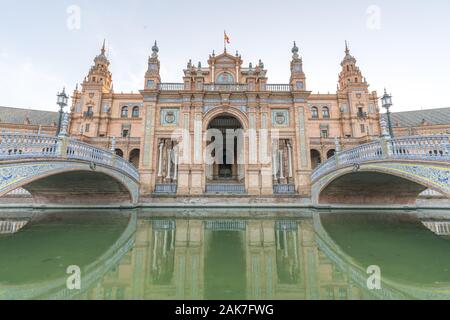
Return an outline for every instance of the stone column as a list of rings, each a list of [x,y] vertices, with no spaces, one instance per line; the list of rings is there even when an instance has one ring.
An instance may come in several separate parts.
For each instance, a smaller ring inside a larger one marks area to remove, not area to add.
[[[161,142],[159,146],[159,154],[158,171],[158,177],[162,177],[163,175],[163,156],[164,142]]]
[[[201,103],[202,97],[196,97],[195,105],[194,120],[194,147],[193,154],[194,160],[191,166],[191,182],[190,195],[199,195],[203,194],[204,190],[205,180],[205,168],[203,156],[203,118],[202,101]]]
[[[306,121],[306,107],[307,109],[306,96],[310,94],[305,92],[306,93],[300,93],[298,97],[295,95],[294,106],[295,114],[296,134],[297,140],[294,148],[296,149],[295,156],[296,160],[294,160],[297,168],[293,171],[296,173],[296,188],[301,195],[307,197],[311,196],[311,174],[310,155],[309,138],[307,134]]]
[[[278,151],[279,155],[279,157],[278,161],[279,159],[280,175],[280,180],[285,179],[284,174],[284,166],[283,151],[281,150]]]
[[[292,157],[292,147],[290,143],[287,144],[288,150],[288,177],[291,178],[293,177],[293,171],[292,164],[293,166]]]
[[[178,145],[179,150],[178,155],[178,180],[177,195],[189,195],[190,191],[190,167],[192,163],[192,154],[191,131],[190,118],[191,100],[189,95],[183,96],[183,113],[180,119],[182,119],[182,138]]]
[[[153,163],[154,155],[156,156],[158,149],[153,147],[156,143],[154,134],[155,128],[155,121],[157,94],[155,93],[144,94],[144,106],[142,111],[143,113],[144,124],[143,137],[140,148],[141,152],[140,174],[141,190],[141,195],[149,195],[153,190],[155,181],[154,174],[155,169]]]
[[[174,176],[173,180],[176,181],[178,180],[178,171],[179,155],[177,149],[174,149]]]
[[[245,158],[247,161],[247,173],[246,178],[248,178],[247,186],[249,195],[260,195],[261,191],[260,180],[260,166],[258,163],[258,140],[256,126],[256,111],[255,107],[249,107],[249,122],[248,139],[247,150],[243,150],[247,156]],[[239,168],[241,171],[243,165],[240,165]]]
[[[172,164],[172,149],[168,148],[167,151],[167,174],[166,179],[170,181],[171,177],[172,170],[171,172]]]
[[[261,195],[273,195],[273,163],[271,160],[271,156],[272,152],[271,147],[271,138],[269,130],[269,124],[268,122],[270,118],[269,115],[268,101],[269,95],[266,93],[261,93],[260,91],[259,98],[260,96],[259,102],[260,106],[259,111],[260,111],[259,142],[259,158],[260,164],[261,186]]]

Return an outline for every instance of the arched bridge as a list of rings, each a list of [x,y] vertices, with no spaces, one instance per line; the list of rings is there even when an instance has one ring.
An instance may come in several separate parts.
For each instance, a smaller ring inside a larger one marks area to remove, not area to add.
[[[314,204],[352,204],[365,205],[414,204],[418,195],[426,189],[432,189],[450,198],[450,135],[404,137],[396,139],[392,139],[388,136],[377,141],[338,153],[315,170],[312,175],[312,199]]]
[[[137,169],[125,160],[108,151],[96,148],[90,145],[69,138],[63,135],[58,137],[43,135],[19,133],[1,133],[0,138],[0,197],[20,187],[30,192],[36,204],[89,205],[128,204],[137,202],[139,195],[139,174]]]

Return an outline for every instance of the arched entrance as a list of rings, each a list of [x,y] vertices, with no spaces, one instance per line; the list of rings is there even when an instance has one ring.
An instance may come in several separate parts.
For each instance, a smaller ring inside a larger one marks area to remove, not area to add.
[[[244,141],[244,133],[242,123],[235,117],[228,114],[223,114],[211,120],[207,128],[207,136],[206,159],[205,171],[207,191],[209,193],[245,193],[245,187]]]

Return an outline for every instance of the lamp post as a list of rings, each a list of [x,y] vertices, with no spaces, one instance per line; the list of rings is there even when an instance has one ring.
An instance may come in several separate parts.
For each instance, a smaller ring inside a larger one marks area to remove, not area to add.
[[[56,135],[57,136],[60,134],[61,130],[62,121],[64,113],[64,107],[66,107],[68,102],[68,98],[69,98],[65,92],[65,88],[64,87],[62,92],[57,94],[57,106],[58,104],[60,108],[59,113],[59,117],[57,130]]]
[[[392,138],[394,138],[394,135],[392,125],[391,114],[390,109],[392,106],[392,97],[391,95],[387,93],[386,88],[383,96],[381,99],[382,103],[382,107],[386,109],[387,113],[387,118],[389,133]]]

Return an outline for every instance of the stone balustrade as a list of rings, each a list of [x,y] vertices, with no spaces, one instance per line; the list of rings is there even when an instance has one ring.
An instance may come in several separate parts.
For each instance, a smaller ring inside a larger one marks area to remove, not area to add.
[[[289,84],[270,84],[256,85],[253,87],[247,84],[213,84],[205,83],[195,89],[196,91],[217,92],[234,92],[257,91],[280,92],[291,92],[293,87]],[[162,83],[158,85],[158,90],[163,91],[190,91],[192,88],[186,87],[184,83]]]
[[[340,168],[360,164],[365,162],[389,159],[400,160],[420,160],[439,161],[450,162],[450,135],[436,135],[434,136],[423,136],[403,137],[392,139],[389,137],[384,137],[377,141],[369,143],[338,153],[320,166],[312,173],[312,182],[323,176]]]
[[[181,91],[185,90],[185,84],[183,83],[162,83],[157,87],[162,91]]]
[[[109,151],[94,147],[88,144],[63,136],[57,137],[44,135],[21,133],[2,133],[0,136],[0,161],[16,160],[21,159],[39,159],[46,158],[79,160],[91,162],[94,164],[100,164],[112,167],[123,171],[139,182],[139,172],[131,163]]]

